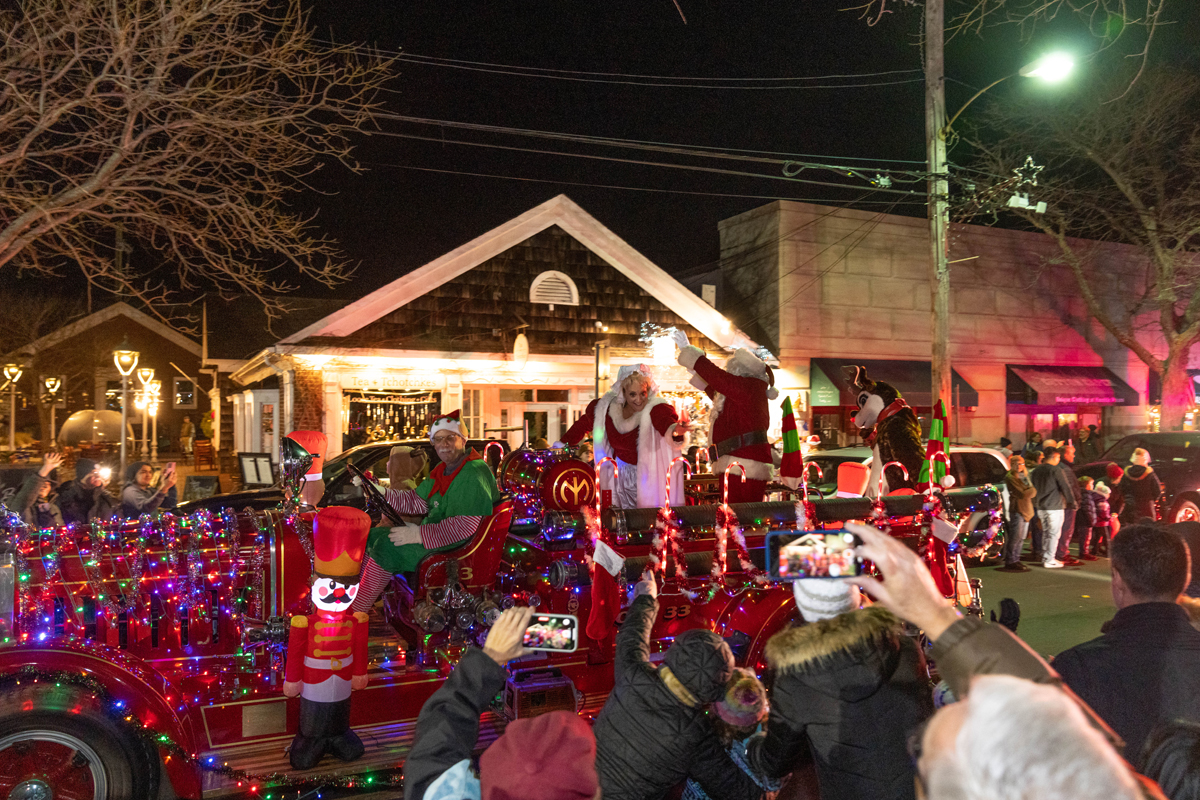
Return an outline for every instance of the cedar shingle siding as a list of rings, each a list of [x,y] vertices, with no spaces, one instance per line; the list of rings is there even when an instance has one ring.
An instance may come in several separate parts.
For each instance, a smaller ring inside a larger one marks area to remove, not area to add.
[[[711,352],[720,348],[558,226],[552,226],[346,337],[309,337],[303,345],[462,352],[502,353],[511,351],[516,333],[525,332],[531,354],[562,355],[590,355],[597,339],[608,337],[611,349],[643,348],[638,339],[641,322],[651,322],[663,327],[676,326],[686,331],[691,341]],[[531,282],[546,270],[558,270],[573,279],[579,293],[579,306],[534,304],[529,301]],[[607,334],[596,328],[596,321],[608,326]]]

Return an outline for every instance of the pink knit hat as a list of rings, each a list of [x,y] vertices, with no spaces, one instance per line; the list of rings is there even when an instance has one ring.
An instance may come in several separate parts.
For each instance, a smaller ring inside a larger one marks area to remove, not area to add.
[[[728,724],[741,728],[752,727],[765,718],[767,712],[766,689],[751,670],[743,668],[735,668],[726,690],[725,696],[716,703],[714,707],[719,717]]]

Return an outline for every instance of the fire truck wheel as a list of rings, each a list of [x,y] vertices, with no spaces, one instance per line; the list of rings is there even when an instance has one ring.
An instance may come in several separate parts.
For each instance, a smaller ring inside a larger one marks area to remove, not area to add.
[[[52,797],[59,800],[139,800],[151,797],[159,770],[151,761],[149,748],[117,720],[103,711],[90,695],[75,688],[38,683],[22,685],[0,695],[0,786],[10,789],[8,797]]]

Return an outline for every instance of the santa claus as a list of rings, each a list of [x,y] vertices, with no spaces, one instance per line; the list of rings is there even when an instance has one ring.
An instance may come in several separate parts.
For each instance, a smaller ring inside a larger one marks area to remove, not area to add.
[[[721,486],[731,503],[764,501],[767,485],[774,473],[771,447],[767,432],[770,422],[769,402],[778,397],[771,369],[764,361],[745,348],[738,349],[726,362],[724,369],[713,364],[699,347],[691,345],[683,332],[676,329],[672,334],[680,349],[677,361],[692,373],[691,384],[706,393],[715,403],[709,417],[710,458],[714,464],[714,472],[721,476]],[[734,463],[741,465],[744,475],[735,469],[726,474],[727,469]]]

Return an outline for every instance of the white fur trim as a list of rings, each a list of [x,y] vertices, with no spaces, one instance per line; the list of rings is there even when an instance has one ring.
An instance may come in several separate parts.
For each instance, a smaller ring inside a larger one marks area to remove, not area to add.
[[[745,470],[746,479],[768,481],[772,480],[775,470],[773,465],[744,458],[730,455],[725,455],[720,457],[714,466],[713,474],[718,476],[724,473],[727,467],[734,462],[741,464]],[[732,474],[742,474],[735,469]]]
[[[699,358],[704,355],[703,349],[695,346],[690,345],[681,348],[677,359],[677,363],[690,370],[694,370],[695,365]]]
[[[768,400],[773,401],[777,399],[780,394],[777,388],[773,387],[769,387],[767,391],[767,396]]]
[[[731,375],[756,378],[764,381],[768,380],[766,363],[746,348],[740,348],[727,361],[724,368]]]
[[[624,417],[624,406],[613,403],[609,407],[608,415],[612,420],[619,433],[628,433],[638,426],[640,419],[640,414],[635,414],[630,417]],[[641,413],[644,413],[649,406],[648,402]]]
[[[707,381],[698,374],[693,373],[688,383],[699,391],[705,391],[708,385]]]
[[[665,477],[674,457],[681,454],[690,443],[690,435],[684,437],[683,442],[676,442],[668,437],[660,436],[653,426],[651,419],[651,409],[667,400],[652,396],[641,412],[627,420],[622,418],[614,401],[620,396],[619,386],[602,396],[596,406],[593,431],[594,459],[596,464],[606,457],[615,456],[611,444],[606,434],[606,420],[611,417],[620,430],[625,433],[633,428],[624,429],[622,424],[638,425],[638,452],[636,501],[639,508],[661,508],[665,499]],[[671,492],[671,505],[680,505],[684,503],[683,464],[676,464],[672,471]],[[606,468],[600,472],[600,490],[612,490],[616,493],[612,478],[612,470]]]
[[[651,397],[658,392],[659,386],[654,377],[651,367],[645,364],[633,364],[620,367],[617,378],[611,391],[615,390],[617,405],[624,405],[625,399],[621,390],[622,385],[626,379],[636,374],[644,377],[648,385],[648,393]]]
[[[305,481],[309,481],[309,482],[321,480],[323,473],[321,472],[312,472],[314,473],[309,473],[304,476]]]
[[[444,431],[449,431],[457,434],[461,436],[465,439],[470,438],[465,424],[460,421],[449,418],[443,418],[434,421],[429,430],[428,438],[431,440],[437,432]]]

